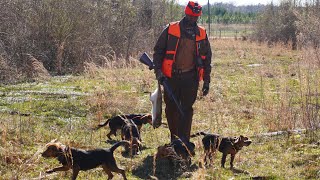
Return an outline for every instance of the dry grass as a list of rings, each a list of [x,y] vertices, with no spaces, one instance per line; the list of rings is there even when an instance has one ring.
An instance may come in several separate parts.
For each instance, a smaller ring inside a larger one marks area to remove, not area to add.
[[[165,160],[154,161],[154,156],[158,147],[169,142],[169,131],[166,125],[154,130],[151,126],[144,126],[141,132],[144,148],[141,155],[133,157],[122,157],[121,148],[114,153],[120,166],[126,168],[129,179],[148,179],[154,177],[161,179],[247,179],[253,177],[264,177],[268,179],[316,179],[320,177],[319,124],[318,84],[319,67],[310,68],[306,60],[312,56],[312,52],[292,51],[280,44],[270,47],[266,45],[225,39],[212,41],[214,52],[212,81],[209,96],[196,100],[192,133],[203,130],[220,134],[226,136],[237,136],[241,134],[250,136],[254,142],[249,146],[242,149],[235,159],[235,166],[241,171],[233,171],[220,168],[221,153],[217,153],[213,168],[201,168],[202,158],[204,154],[200,138],[193,139],[196,145],[196,156],[192,158],[193,165],[189,173],[178,172]],[[0,176],[4,179],[39,179],[43,177],[47,179],[69,179],[72,173],[58,173],[48,176],[44,174],[45,170],[58,165],[57,160],[49,160],[41,158],[39,153],[47,142],[55,138],[66,144],[80,148],[88,149],[98,147],[108,147],[112,145],[104,143],[108,129],[103,129],[91,132],[91,128],[104,121],[109,117],[121,113],[143,113],[152,111],[148,92],[152,92],[156,86],[153,73],[132,59],[132,63],[114,66],[111,62],[106,61],[106,68],[100,68],[91,63],[87,63],[85,75],[55,82],[51,80],[47,83],[58,88],[72,89],[89,94],[81,97],[64,96],[62,101],[57,99],[55,112],[59,118],[44,112],[41,106],[48,106],[43,97],[35,97],[28,95],[31,100],[31,107],[38,107],[37,111],[22,103],[12,107],[7,101],[9,95],[8,91],[17,96],[20,89],[36,88],[32,85],[13,86],[0,88],[1,108],[7,107],[22,112],[29,111],[32,116],[24,116],[17,114],[10,115],[4,111],[0,114],[1,152]],[[258,134],[271,131],[297,129],[299,128],[310,129],[304,134],[289,134],[281,136],[271,137],[257,136]],[[79,179],[105,179],[106,175],[99,169],[79,173]],[[86,109],[86,114],[82,115],[77,111],[82,108]],[[115,179],[122,178],[116,174]],[[63,113],[67,109],[67,116]],[[120,139],[119,135],[116,140]]]

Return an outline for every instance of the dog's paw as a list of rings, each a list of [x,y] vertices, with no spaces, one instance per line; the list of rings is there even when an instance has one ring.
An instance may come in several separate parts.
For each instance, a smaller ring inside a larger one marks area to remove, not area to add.
[[[46,173],[49,174],[55,172],[52,170],[47,170]]]

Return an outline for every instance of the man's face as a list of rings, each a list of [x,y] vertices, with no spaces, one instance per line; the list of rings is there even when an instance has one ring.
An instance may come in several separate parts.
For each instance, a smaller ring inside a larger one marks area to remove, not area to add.
[[[194,16],[186,15],[186,17],[188,20],[188,21],[192,22],[192,24],[197,22],[199,17],[198,16]]]

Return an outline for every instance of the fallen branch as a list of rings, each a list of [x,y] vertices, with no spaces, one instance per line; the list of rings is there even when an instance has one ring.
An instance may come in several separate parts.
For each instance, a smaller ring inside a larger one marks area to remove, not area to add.
[[[295,134],[305,134],[307,130],[305,129],[297,129],[295,130],[279,131],[274,132],[270,132],[258,134],[253,137],[269,137],[282,135]]]

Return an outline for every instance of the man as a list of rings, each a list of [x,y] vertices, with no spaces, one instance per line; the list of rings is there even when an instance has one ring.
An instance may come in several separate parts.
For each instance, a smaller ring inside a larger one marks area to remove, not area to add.
[[[193,105],[196,99],[199,85],[199,81],[203,80],[202,95],[205,96],[209,93],[209,88],[211,68],[211,58],[212,54],[210,44],[205,29],[197,25],[197,21],[202,12],[202,7],[197,3],[190,0],[185,8],[185,17],[180,21],[170,23],[162,32],[154,48],[153,58],[155,66],[155,72],[157,80],[161,83],[167,77],[169,85],[172,89],[173,93],[180,103],[184,112],[184,116],[181,115],[175,103],[165,90],[164,93],[164,99],[166,106],[165,111],[171,136],[171,142],[175,139],[180,138],[192,152],[193,150],[194,144],[189,141],[193,114]]]

